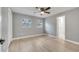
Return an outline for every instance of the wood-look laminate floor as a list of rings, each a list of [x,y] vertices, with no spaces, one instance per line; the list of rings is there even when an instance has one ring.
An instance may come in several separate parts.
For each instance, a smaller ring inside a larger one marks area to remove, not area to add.
[[[12,41],[9,47],[9,52],[78,52],[79,50],[79,45],[77,45],[70,43],[69,42],[58,39],[52,37],[46,36],[39,36],[37,37],[29,38],[16,40]]]

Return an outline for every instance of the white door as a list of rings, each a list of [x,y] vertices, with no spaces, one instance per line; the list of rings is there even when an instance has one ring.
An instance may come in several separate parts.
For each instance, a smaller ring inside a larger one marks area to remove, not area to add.
[[[12,11],[9,7],[8,10],[8,43],[7,47],[8,45],[7,50],[8,52],[8,49],[9,45],[12,40]]]
[[[1,38],[1,6],[0,8],[0,40]],[[1,44],[0,47],[0,51],[1,53],[2,46]]]
[[[65,41],[65,16],[59,16],[61,17],[57,17],[57,37],[61,39],[64,39]]]
[[[1,37],[1,6],[0,8],[0,39]]]

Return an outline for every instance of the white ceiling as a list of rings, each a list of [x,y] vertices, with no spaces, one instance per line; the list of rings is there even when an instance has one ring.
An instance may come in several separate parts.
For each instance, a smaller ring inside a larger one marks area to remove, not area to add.
[[[49,10],[48,11],[52,12],[50,14],[40,15],[39,9],[38,11],[35,7],[13,7],[11,8],[13,12],[15,12],[28,15],[39,17],[43,18],[53,15],[66,11],[70,10],[76,8],[74,7],[53,7]],[[37,12],[37,13],[36,14],[36,12]]]

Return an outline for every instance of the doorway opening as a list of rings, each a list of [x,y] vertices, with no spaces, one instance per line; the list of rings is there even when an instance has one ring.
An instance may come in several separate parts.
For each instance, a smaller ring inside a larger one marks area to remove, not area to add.
[[[65,40],[65,16],[61,16],[57,17],[57,37],[61,39]]]

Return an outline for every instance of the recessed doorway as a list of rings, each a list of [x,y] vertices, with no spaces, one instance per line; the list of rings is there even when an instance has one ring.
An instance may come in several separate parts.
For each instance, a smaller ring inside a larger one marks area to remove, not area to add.
[[[57,37],[61,39],[65,40],[65,16],[61,16],[57,17]]]

